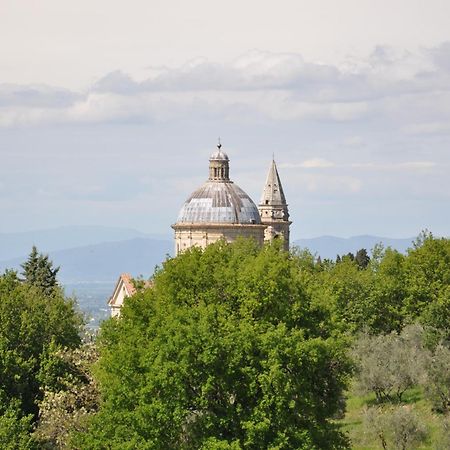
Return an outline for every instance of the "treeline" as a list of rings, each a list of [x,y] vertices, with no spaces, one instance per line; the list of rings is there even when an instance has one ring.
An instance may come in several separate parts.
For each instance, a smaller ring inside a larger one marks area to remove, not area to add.
[[[95,344],[81,340],[80,318],[71,300],[65,298],[56,282],[56,272],[48,260],[37,252],[24,264],[24,278],[10,272],[0,277],[0,374],[0,440],[2,448],[149,449],[342,449],[352,445],[339,420],[345,413],[345,400],[350,388],[374,397],[363,418],[368,435],[372,433],[381,448],[413,448],[427,437],[413,409],[402,406],[409,389],[422,389],[432,410],[442,418],[440,441],[433,448],[448,448],[450,434],[445,421],[450,407],[450,240],[434,238],[430,233],[422,233],[406,254],[377,246],[369,255],[365,249],[327,261],[300,248],[286,253],[277,242],[261,249],[251,241],[242,240],[230,245],[222,241],[202,249],[194,248],[166,262],[154,273],[152,289],[141,289],[125,303],[121,319],[104,321]],[[33,278],[25,274],[34,259],[47,267],[46,275]],[[42,280],[55,279],[53,286],[44,288]],[[15,367],[22,367],[18,376]]]
[[[399,332],[405,325],[415,322],[441,330],[446,339],[450,337],[450,240],[442,238],[437,239],[430,233],[424,232],[417,239],[405,255],[390,248],[385,249],[380,245],[372,249],[372,258],[368,257],[364,249],[360,250],[355,257],[351,254],[340,257],[335,261],[316,259],[306,251],[298,253],[305,281],[315,301],[322,301],[327,303],[334,318],[343,327],[342,331],[356,332],[365,328],[375,333]]]

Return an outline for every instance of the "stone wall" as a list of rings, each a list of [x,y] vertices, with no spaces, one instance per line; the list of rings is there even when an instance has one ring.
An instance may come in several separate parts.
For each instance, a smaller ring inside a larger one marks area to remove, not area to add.
[[[217,241],[223,238],[228,242],[234,242],[238,237],[253,238],[258,244],[262,246],[264,241],[264,225],[248,224],[220,224],[216,225],[212,224],[177,224],[173,226],[175,233],[175,255],[193,246],[198,246],[204,248],[208,245]]]

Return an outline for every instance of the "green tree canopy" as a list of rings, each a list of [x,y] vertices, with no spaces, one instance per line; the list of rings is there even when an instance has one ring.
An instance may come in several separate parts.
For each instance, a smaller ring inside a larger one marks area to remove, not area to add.
[[[443,238],[434,238],[431,233],[422,233],[416,242],[414,248],[409,251],[405,263],[405,279],[407,290],[404,305],[404,315],[413,318],[418,318],[425,324],[444,329],[450,339],[450,240]]]
[[[355,256],[355,260],[358,265],[360,269],[366,269],[368,266],[370,262],[370,258],[365,248],[361,248],[363,249],[358,250]]]
[[[405,255],[395,250],[377,245],[372,251],[371,261],[364,249],[360,250],[354,258],[349,254],[336,259],[336,264],[316,264],[309,281],[309,287],[314,301],[318,301],[323,305],[327,305],[336,322],[340,323],[343,328],[352,333],[368,328],[373,332],[388,333],[392,331],[400,331],[406,325],[418,321],[425,325],[441,329],[450,340],[450,240],[445,238],[436,238],[429,233],[422,233]]]
[[[3,450],[31,450],[38,449],[30,433],[32,429],[32,416],[22,416],[16,405],[12,402],[4,411],[0,412],[0,443]]]
[[[32,414],[36,417],[38,409],[37,404],[42,394],[38,377],[43,359],[46,354],[46,350],[52,342],[60,346],[72,348],[78,346],[80,342],[79,332],[82,321],[80,315],[76,312],[74,302],[65,298],[61,290],[57,289],[50,296],[45,294],[41,289],[27,283],[22,283],[14,272],[6,272],[0,279],[0,412],[13,402],[18,405],[20,412],[25,415]]]
[[[23,271],[22,274],[25,278],[26,283],[37,287],[43,291],[46,295],[50,295],[58,284],[56,276],[60,268],[53,268],[53,263],[49,259],[48,255],[45,255],[38,252],[36,246],[33,246],[30,254],[26,262],[22,264]]]
[[[333,325],[324,321],[317,305],[313,307],[303,283],[298,258],[284,251],[276,244],[259,249],[252,241],[239,241],[234,244],[219,242],[204,249],[192,248],[174,259],[168,260],[154,278],[154,287],[129,299],[124,306],[121,319],[107,321],[102,327],[99,346],[101,358],[96,369],[103,400],[100,411],[93,420],[88,433],[78,435],[78,446],[82,448],[101,448],[128,449],[134,448],[161,449],[173,448],[188,449],[330,449],[346,447],[346,441],[330,420],[342,407],[342,393],[349,371],[349,365],[344,353],[345,342],[336,338]]]

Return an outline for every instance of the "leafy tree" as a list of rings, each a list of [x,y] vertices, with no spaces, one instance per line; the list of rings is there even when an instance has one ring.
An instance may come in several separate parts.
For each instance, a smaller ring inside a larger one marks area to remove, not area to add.
[[[2,450],[33,450],[38,448],[36,443],[30,434],[32,427],[32,416],[21,416],[19,409],[12,403],[3,413],[0,413],[0,442]]]
[[[363,427],[365,435],[370,438],[374,438],[379,441],[381,446],[384,450],[388,449],[387,439],[387,435],[388,431],[385,425],[384,417],[379,407],[369,407],[364,410],[363,415]]]
[[[370,262],[370,258],[365,248],[361,248],[363,249],[358,250],[355,257],[355,260],[357,264],[360,269],[366,269],[368,266]]]
[[[409,250],[406,256],[394,250],[377,245],[372,251],[373,259],[367,263],[366,270],[357,270],[360,265],[357,258],[353,261],[350,255],[341,257],[335,265],[322,264],[323,274],[314,274],[317,297],[327,297],[328,304],[335,315],[335,319],[352,332],[359,331],[366,327],[374,332],[388,333],[392,331],[400,332],[405,325],[419,319],[422,324],[443,330],[450,339],[450,239],[435,239],[430,233],[419,237],[413,248]]]
[[[370,265],[372,270],[376,272],[379,265],[382,259],[384,258],[386,250],[384,246],[381,242],[375,244],[371,251],[372,257],[370,261]]]
[[[422,247],[427,241],[433,241],[434,237],[432,232],[427,229],[423,229],[412,243],[414,249],[418,249]]]
[[[366,434],[371,435],[379,439],[381,445],[384,450],[393,448],[400,450],[410,450],[416,448],[422,443],[426,436],[426,430],[416,413],[409,406],[398,406],[396,407],[383,408],[377,407],[371,407],[367,409],[364,415],[364,427]]]
[[[450,416],[446,415],[448,416],[443,417],[441,421],[440,432],[437,439],[437,442],[434,443],[433,450],[448,450],[450,447]]]
[[[421,314],[420,318],[423,324],[440,330],[449,341],[450,337],[450,284],[441,287],[439,291],[432,301],[426,306]]]
[[[368,328],[375,333],[388,333],[392,331],[400,332],[404,326],[419,320],[422,324],[442,331],[450,341],[450,239],[436,238],[430,233],[426,231],[421,233],[405,256],[392,248],[384,249],[381,244],[376,245],[372,251],[372,260],[365,249],[360,249],[355,257],[352,253],[341,256],[337,255],[335,264],[321,261],[316,270],[307,269],[310,294],[323,306],[328,305],[328,310],[335,322],[352,333]]]
[[[353,261],[355,260],[355,255],[351,252],[347,253],[347,254],[342,256],[342,260],[346,260]]]
[[[47,295],[51,295],[58,284],[56,276],[60,268],[53,268],[53,264],[49,259],[48,255],[44,255],[38,252],[36,246],[33,246],[27,261],[22,264],[23,271],[22,274],[25,278],[25,281],[29,284],[39,288]]]
[[[314,303],[318,302],[332,317],[336,325],[344,332],[356,332],[366,328],[376,332],[400,331],[403,325],[404,319],[402,314],[405,290],[402,261],[403,255],[390,249],[388,249],[371,261],[365,270],[361,270],[357,263],[346,257],[342,258],[341,262],[334,264],[323,261],[320,270],[312,271],[307,282],[307,288],[311,295]]]
[[[70,433],[76,431],[83,431],[88,417],[98,411],[99,401],[99,393],[91,369],[92,364],[97,360],[98,356],[94,343],[86,343],[82,347],[74,349],[52,348],[41,368],[41,388],[44,392],[44,398],[39,404],[39,418],[34,436],[42,448],[68,448],[70,444]]]
[[[63,347],[74,348],[80,344],[79,330],[82,322],[80,315],[76,312],[74,302],[65,298],[59,289],[55,290],[51,296],[45,295],[41,289],[27,283],[21,283],[14,272],[6,272],[0,279],[0,394],[0,400],[8,406],[12,401],[17,403],[21,413],[25,415],[32,414],[36,418],[38,411],[37,403],[41,397],[40,384],[38,376],[46,350],[52,342]]]
[[[318,278],[317,295],[323,295],[327,297],[327,302],[332,309],[336,321],[341,323],[343,328],[352,332],[362,329],[367,325],[368,319],[374,312],[370,297],[373,281],[373,277],[371,271],[363,271],[359,270],[357,265],[349,258],[343,257],[340,263],[337,264],[328,271],[323,274],[322,279]]]
[[[404,304],[404,315],[412,319],[419,318],[429,325],[437,327],[444,327],[448,330],[450,326],[448,321],[449,317],[448,307],[450,303],[449,297],[450,277],[450,239],[438,239],[429,234],[422,234],[413,248],[409,250],[405,263],[405,281],[407,288],[407,293]]]
[[[433,355],[426,366],[426,373],[427,377],[425,385],[425,392],[432,402],[435,409],[441,412],[450,412],[450,349],[442,344],[439,344],[434,351]]]
[[[154,278],[154,287],[129,299],[124,307],[121,319],[104,322],[100,337],[100,359],[96,370],[103,399],[99,413],[93,418],[88,433],[78,433],[76,444],[81,448],[118,448],[243,449],[279,448],[290,449],[329,449],[346,447],[346,441],[330,420],[340,409],[343,389],[349,372],[349,364],[344,355],[344,342],[336,338],[331,323],[326,330],[316,322],[316,311],[311,311],[310,299],[304,288],[297,258],[282,250],[277,242],[260,250],[252,241],[240,241],[232,245],[221,241],[204,249],[193,248],[166,263]]]
[[[407,285],[405,279],[405,256],[392,248],[382,249],[382,254],[375,252],[376,259],[371,260],[369,268],[372,272],[372,277],[373,281],[368,295],[370,307],[367,310],[366,319],[366,326],[376,333],[380,332],[387,333],[394,331],[400,332],[408,318],[404,314],[404,304],[407,293]]]
[[[404,392],[420,381],[423,371],[424,362],[429,355],[422,345],[422,327],[410,326],[403,329],[401,336],[394,332],[387,335],[371,335],[367,333],[360,333],[353,350],[353,354],[358,367],[356,382],[359,391],[364,394],[374,392],[378,402],[396,399],[400,401]]]

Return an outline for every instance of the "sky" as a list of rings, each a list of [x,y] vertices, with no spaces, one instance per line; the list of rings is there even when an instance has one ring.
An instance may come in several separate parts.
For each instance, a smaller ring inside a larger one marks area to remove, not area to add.
[[[230,158],[230,177],[258,203],[271,159],[274,153],[291,213],[293,238],[333,235],[342,237],[365,234],[394,237],[412,237],[426,228],[438,235],[450,236],[450,1],[284,0],[274,1],[156,0],[117,2],[97,0],[71,2],[64,0],[0,0],[0,233],[73,225],[100,225],[135,228],[148,233],[168,235],[184,201],[208,176],[208,158],[219,138]]]

